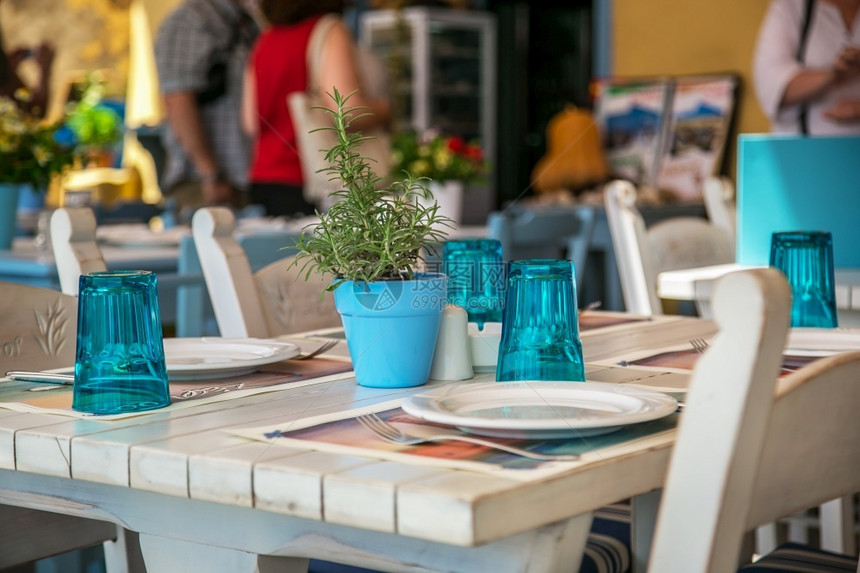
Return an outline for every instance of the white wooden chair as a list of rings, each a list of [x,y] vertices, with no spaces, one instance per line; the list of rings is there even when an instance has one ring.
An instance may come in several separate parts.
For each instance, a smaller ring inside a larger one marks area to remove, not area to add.
[[[0,353],[0,374],[16,369],[38,370],[72,366],[75,362],[77,302],[76,297],[48,289],[14,283],[0,282],[0,337],[5,343],[5,351]],[[71,551],[104,544],[107,572],[122,572],[145,571],[135,535],[110,522],[62,515],[28,508],[0,505],[0,570]]]
[[[217,207],[199,208],[192,217],[192,233],[203,273],[221,335],[225,337],[250,337],[267,338],[284,334],[338,326],[341,322],[330,294],[320,296],[331,278],[312,274],[307,280],[297,267],[290,267],[290,257],[276,261],[253,273],[245,251],[234,237],[236,223],[234,215],[229,209]]]
[[[857,413],[860,408],[860,351],[823,358],[785,378],[778,378],[789,325],[790,290],[783,276],[773,269],[757,269],[729,274],[720,281],[714,297],[715,319],[721,330],[697,364],[692,377],[659,510],[649,566],[650,572],[733,571],[746,562],[741,550],[745,532],[825,501],[860,490],[860,430]],[[776,550],[757,564],[775,567],[766,571],[824,571],[813,566],[824,559],[824,553],[807,547],[794,546]],[[843,566],[826,571],[855,571],[858,557],[828,557]]]
[[[628,181],[616,180],[608,183],[604,190],[605,207],[627,312],[642,315],[663,315],[662,304],[657,293],[657,274],[664,271],[734,262],[734,251],[727,232],[704,219],[693,217],[676,217],[659,222],[646,229],[643,218],[636,205],[636,188]],[[700,314],[707,316],[708,310],[700,307]]]
[[[595,213],[593,208],[580,206],[574,207],[546,206],[515,206],[502,211],[490,213],[488,220],[488,236],[501,242],[503,260],[510,260],[537,258],[564,258],[574,261],[577,285],[581,285],[587,260],[587,256],[595,226]]]
[[[706,210],[709,220],[716,226],[724,229],[729,237],[733,253],[735,252],[737,228],[736,213],[736,195],[734,183],[726,176],[711,176],[706,178],[703,189],[703,196]]]
[[[78,208],[58,208],[52,213],[50,223],[50,234],[62,292],[74,296],[78,295],[79,279],[81,274],[106,270],[106,265],[100,249],[96,242],[96,231],[97,225],[94,213],[88,206]]]

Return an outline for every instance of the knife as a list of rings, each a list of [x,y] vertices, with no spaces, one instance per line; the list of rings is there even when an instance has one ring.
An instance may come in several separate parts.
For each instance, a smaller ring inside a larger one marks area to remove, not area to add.
[[[6,371],[5,376],[13,380],[64,385],[73,385],[74,381],[74,374],[68,374],[32,371]]]

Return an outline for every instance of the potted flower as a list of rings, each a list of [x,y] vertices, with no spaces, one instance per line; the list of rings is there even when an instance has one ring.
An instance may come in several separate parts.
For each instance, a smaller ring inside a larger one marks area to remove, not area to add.
[[[75,163],[78,152],[62,122],[48,122],[29,113],[25,104],[29,95],[26,90],[19,90],[15,95],[15,99],[0,96],[0,218],[0,249],[10,249],[15,230],[19,201],[22,197],[38,197],[42,202],[52,177],[63,172]]]
[[[445,232],[439,228],[449,221],[439,214],[437,205],[424,206],[416,199],[431,200],[433,194],[409,173],[384,186],[369,164],[356,150],[366,138],[359,133],[349,131],[350,124],[356,116],[356,109],[346,107],[349,96],[344,97],[335,89],[330,96],[335,103],[335,110],[326,110],[331,116],[338,143],[327,151],[326,159],[332,166],[325,170],[340,187],[331,193],[332,205],[325,213],[319,214],[319,221],[308,227],[296,244],[298,251],[292,264],[298,265],[307,276],[314,272],[332,276],[333,280],[327,290],[333,291],[336,308],[341,315],[356,378],[360,385],[374,387],[408,387],[424,384],[428,378],[446,294],[446,278],[443,274],[419,272],[423,252],[431,251],[445,239]]]
[[[393,135],[392,144],[392,152],[394,163],[392,173],[398,176],[406,171],[417,177],[427,177],[431,182],[430,187],[440,206],[440,212],[458,224],[461,219],[464,185],[480,179],[485,175],[485,161],[482,147],[475,141],[467,142],[460,136],[446,135],[434,130],[419,133],[413,129]]]
[[[67,103],[67,125],[75,137],[77,144],[85,155],[87,164],[99,167],[109,167],[113,165],[115,156],[123,134],[123,123],[121,115],[107,103],[106,95],[107,85],[101,75],[94,72],[88,76],[81,89],[79,101]]]

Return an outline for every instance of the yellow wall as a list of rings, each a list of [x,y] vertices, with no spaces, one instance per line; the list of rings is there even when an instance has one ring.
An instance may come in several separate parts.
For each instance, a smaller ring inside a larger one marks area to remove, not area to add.
[[[768,0],[720,0],[716,1],[690,0],[614,0],[613,9],[613,71],[616,76],[642,76],[731,72],[740,74],[741,86],[736,129],[737,133],[768,132],[770,127],[756,100],[752,88],[751,61],[759,25],[768,5]],[[735,174],[736,144],[732,141],[727,149],[731,175]]]

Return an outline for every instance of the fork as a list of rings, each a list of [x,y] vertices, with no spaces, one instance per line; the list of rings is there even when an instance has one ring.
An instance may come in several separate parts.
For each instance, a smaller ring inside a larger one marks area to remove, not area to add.
[[[704,353],[709,347],[709,343],[707,340],[700,338],[693,338],[688,341],[697,353]]]
[[[335,346],[339,341],[335,339],[332,339],[325,342],[319,347],[313,351],[308,353],[297,356],[294,360],[307,360],[315,357],[329,350]]]
[[[709,343],[707,340],[699,338],[694,338],[689,340],[690,344],[697,353],[704,353],[709,347]],[[793,368],[782,366],[781,370],[788,372],[796,372],[797,368]]]
[[[378,437],[390,443],[401,445],[414,445],[427,442],[444,441],[461,441],[505,451],[512,454],[543,461],[575,461],[579,459],[580,455],[552,454],[543,454],[482,439],[469,436],[446,434],[435,435],[420,437],[408,434],[373,413],[356,416],[356,419],[359,423]]]

